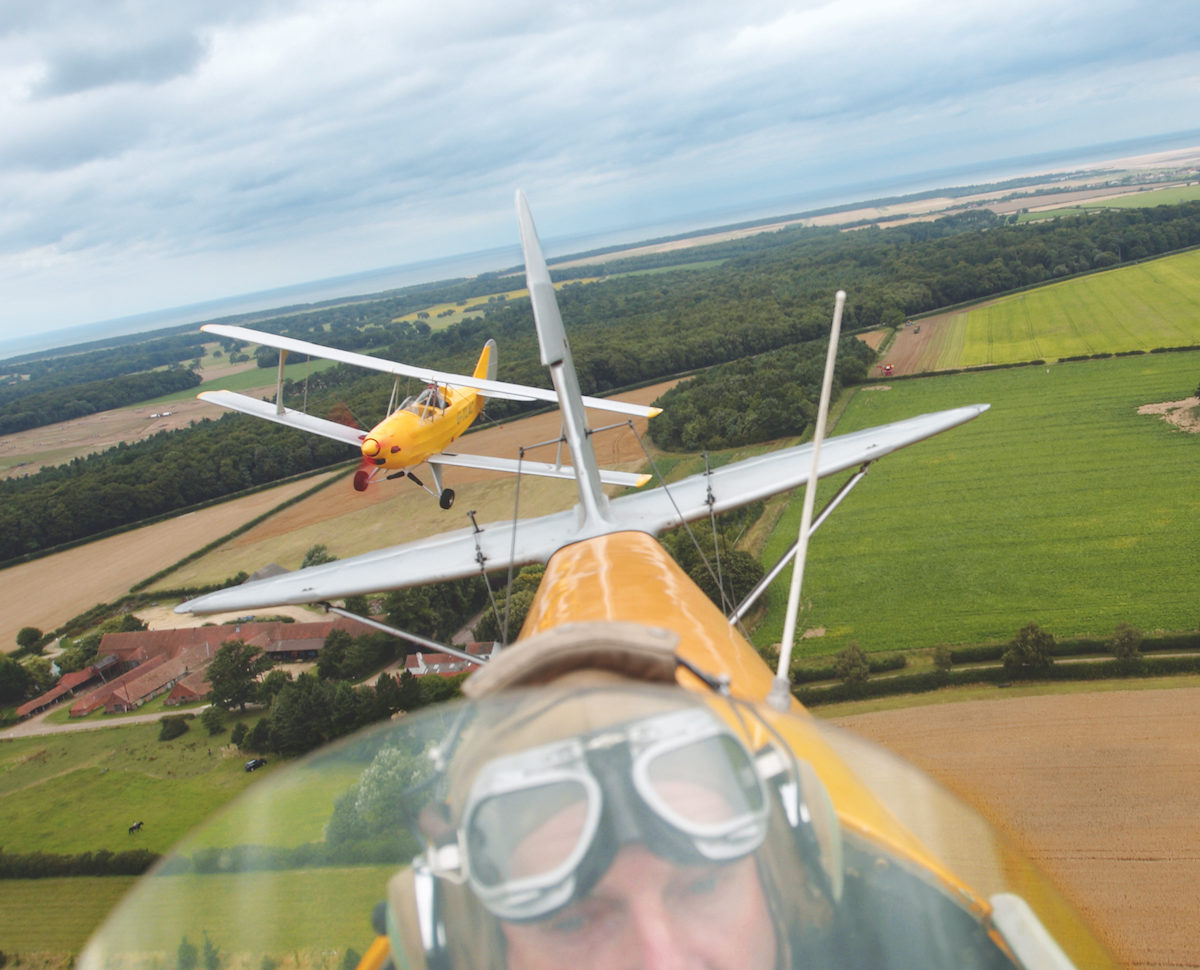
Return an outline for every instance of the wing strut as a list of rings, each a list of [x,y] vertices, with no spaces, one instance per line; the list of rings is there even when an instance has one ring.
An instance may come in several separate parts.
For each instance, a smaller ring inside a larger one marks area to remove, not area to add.
[[[820,474],[820,453],[825,434],[846,293],[840,289],[836,295],[829,343],[812,449],[811,469],[805,488],[802,517],[785,618],[785,622],[777,671],[766,700],[773,709],[785,711],[790,708],[792,700],[789,675],[790,659],[794,644],[795,628],[808,543],[810,535],[816,489]]]
[[[433,651],[446,654],[482,666],[486,665],[486,659],[424,637],[392,627],[377,620],[366,617],[325,602],[324,607],[327,611],[356,621],[398,638],[406,640]]]
[[[737,625],[765,590],[792,560],[800,546],[798,538],[779,559],[729,616],[729,625]],[[871,462],[867,462],[862,465],[861,469],[845,482],[813,522],[809,532],[810,537],[814,534],[848,494],[865,476]]]

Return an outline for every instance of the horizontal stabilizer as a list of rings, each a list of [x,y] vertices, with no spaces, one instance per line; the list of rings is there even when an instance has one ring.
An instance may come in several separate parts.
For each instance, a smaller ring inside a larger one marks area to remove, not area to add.
[[[469,387],[479,390],[484,396],[522,401],[540,400],[557,404],[559,399],[553,390],[456,374],[390,361],[380,358],[232,325],[209,324],[201,327],[203,331],[214,335],[258,344],[294,353],[361,367],[394,375],[414,378],[426,383],[437,383],[454,387]],[[629,403],[616,400],[588,397],[583,400],[588,408],[640,417],[653,417],[662,412],[660,408]]]
[[[239,412],[335,440],[341,441],[356,448],[360,448],[365,432],[355,428],[287,408],[279,409],[273,404],[231,391],[219,390],[203,392],[198,395],[201,400]]]
[[[310,603],[477,575],[481,559],[488,571],[547,560],[557,550],[581,537],[579,513],[573,509],[514,524],[506,522],[450,533],[212,593],[179,605],[178,612],[208,613],[259,609],[278,605]],[[727,465],[708,474],[701,473],[672,484],[610,500],[610,531],[632,530],[655,533],[707,515],[711,490],[713,512],[723,512],[804,484],[809,477],[812,444],[791,447]],[[973,419],[989,408],[983,403],[934,413],[826,439],[821,450],[820,477],[852,469]]]

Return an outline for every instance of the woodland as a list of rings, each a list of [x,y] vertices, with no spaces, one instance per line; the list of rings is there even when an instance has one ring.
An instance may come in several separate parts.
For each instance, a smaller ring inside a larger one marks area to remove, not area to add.
[[[565,284],[558,296],[583,390],[590,394],[726,365],[679,387],[653,432],[660,446],[683,450],[722,447],[802,432],[815,410],[823,338],[837,288],[849,291],[843,327],[849,333],[900,323],[914,315],[1200,244],[1200,202],[1143,209],[1114,210],[1018,225],[985,209],[930,222],[852,230],[797,227],[684,251],[554,271],[555,280],[601,279],[594,283]],[[353,457],[343,445],[280,428],[265,436],[254,419],[232,414],[0,483],[0,564]],[[481,304],[479,313],[443,330],[395,319],[438,302],[468,302],[513,289],[512,276],[489,274],[472,280],[417,287],[367,300],[225,321],[247,323],[303,339],[457,372],[469,371],[485,339],[498,340],[502,377],[546,387],[528,300],[494,298]],[[87,399],[100,402],[105,384],[129,389],[130,380],[196,380],[190,366],[209,336],[175,331],[151,335],[141,343],[0,361],[0,419],[85,406],[81,381],[99,382]],[[364,428],[384,417],[390,379],[340,365],[311,375],[306,390],[309,410],[320,415],[347,408]],[[860,343],[847,338],[839,354],[838,381],[847,385],[864,379],[869,361]],[[496,420],[514,414],[516,407],[497,401],[487,411]],[[288,404],[300,399],[302,388],[285,387]],[[274,366],[270,355],[261,355],[260,366]],[[245,350],[226,340],[225,352]]]

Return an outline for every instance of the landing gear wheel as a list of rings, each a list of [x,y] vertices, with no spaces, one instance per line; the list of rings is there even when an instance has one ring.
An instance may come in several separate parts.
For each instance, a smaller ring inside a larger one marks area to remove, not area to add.
[[[371,475],[370,471],[364,469],[360,469],[355,473],[353,481],[353,486],[356,491],[362,492],[367,489]]]
[[[455,492],[451,489],[444,489],[439,496],[439,501],[440,507],[444,510],[450,509],[453,504],[455,497]]]

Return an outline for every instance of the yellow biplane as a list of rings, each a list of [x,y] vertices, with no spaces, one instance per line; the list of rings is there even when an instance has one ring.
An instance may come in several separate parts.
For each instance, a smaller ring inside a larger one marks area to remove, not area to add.
[[[183,842],[138,886],[81,954],[80,969],[172,967],[202,940],[222,967],[357,967],[361,970],[700,968],[731,970],[870,968],[938,970],[1087,970],[1115,966],[1102,947],[1028,862],[986,823],[909,766],[810,717],[788,692],[786,660],[774,675],[739,630],[695,585],[654,538],[661,530],[803,484],[806,510],[795,576],[811,526],[811,484],[823,475],[862,469],[882,456],[980,416],[987,405],[972,405],[822,440],[828,378],[813,443],[738,462],[666,486],[609,499],[602,490],[566,336],[527,204],[518,193],[517,206],[541,351],[562,407],[580,497],[574,510],[520,522],[494,523],[208,594],[178,607],[197,614],[329,601],[531,562],[547,566],[518,639],[492,654],[463,685],[467,700],[395,719],[285,769],[273,768],[218,820]],[[327,818],[314,842],[297,832]]]
[[[274,404],[228,390],[207,391],[197,395],[204,401],[358,447],[364,460],[353,479],[354,489],[363,492],[380,474],[390,478],[406,477],[424,489],[424,484],[411,469],[428,463],[434,482],[433,492],[443,509],[451,508],[456,493],[443,485],[443,466],[456,466],[557,478],[573,478],[573,470],[564,464],[449,452],[448,447],[468,430],[482,412],[487,397],[513,400],[558,402],[553,390],[496,381],[497,351],[495,341],[488,340],[471,375],[458,375],[391,361],[237,326],[213,324],[200,328],[214,336],[272,347],[280,351]],[[283,406],[284,368],[288,353],[326,359],[396,375],[386,417],[372,428],[362,430]],[[654,417],[661,409],[614,400],[587,397],[583,399],[585,407],[639,417]],[[634,487],[647,483],[650,476],[605,470],[601,474],[603,483]],[[426,385],[422,391],[396,404],[401,378],[416,378]]]

